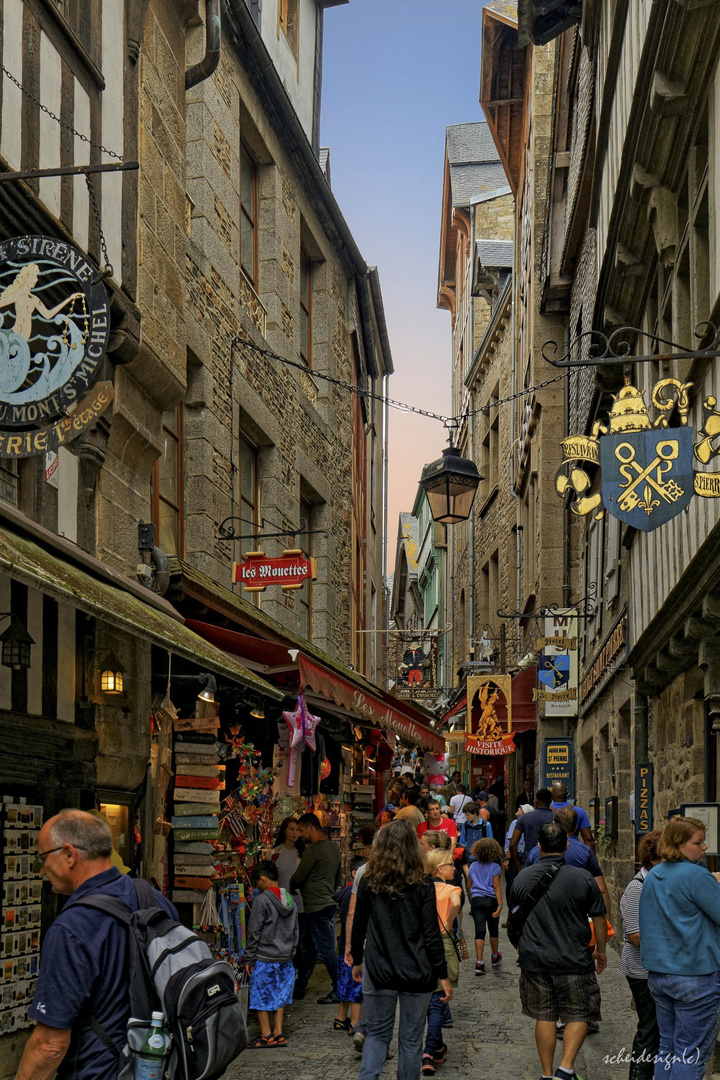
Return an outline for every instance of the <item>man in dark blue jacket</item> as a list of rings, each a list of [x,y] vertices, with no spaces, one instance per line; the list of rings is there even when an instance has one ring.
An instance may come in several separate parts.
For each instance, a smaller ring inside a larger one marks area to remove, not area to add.
[[[90,1014],[117,1045],[123,1046],[130,1007],[126,960],[126,928],[113,917],[101,911],[74,904],[76,900],[99,893],[119,899],[134,911],[139,905],[132,879],[119,873],[111,863],[112,835],[106,822],[80,810],[65,810],[49,820],[41,830],[38,839],[39,872],[49,880],[54,892],[70,898],[44,937],[37,988],[29,1014],[36,1023],[26,1046],[15,1080],[49,1080],[56,1072],[59,1080],[117,1080],[118,1059],[101,1041],[87,1022]],[[156,892],[157,905],[177,921],[178,915],[172,903]]]

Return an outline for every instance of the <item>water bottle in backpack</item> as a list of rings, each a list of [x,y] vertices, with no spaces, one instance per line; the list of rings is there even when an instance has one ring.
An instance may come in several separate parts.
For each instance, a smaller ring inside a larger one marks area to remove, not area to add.
[[[160,1012],[153,1012],[150,1029],[146,1038],[137,1054],[135,1065],[135,1080],[162,1080],[166,1057],[169,1047],[169,1040],[164,1029],[164,1014]]]

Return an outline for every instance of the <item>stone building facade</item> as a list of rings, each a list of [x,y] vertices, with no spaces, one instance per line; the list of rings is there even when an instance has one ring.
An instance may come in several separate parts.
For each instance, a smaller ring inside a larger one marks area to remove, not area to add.
[[[281,649],[299,644],[337,675],[357,679],[370,697],[384,671],[384,634],[366,634],[385,625],[383,574],[385,414],[379,400],[393,370],[377,270],[365,265],[332,193],[326,156],[319,149],[323,19],[333,0],[281,4],[207,0],[1,0],[3,77],[0,110],[0,168],[15,171],[139,162],[139,168],[85,176],[43,176],[0,184],[0,242],[26,234],[73,246],[103,278],[110,310],[109,342],[97,376],[111,386],[112,401],[96,422],[54,457],[0,458],[0,591],[5,622],[30,634],[29,667],[0,666],[0,795],[42,806],[46,818],[64,806],[106,806],[125,862],[138,871],[163,874],[150,761],[153,701],[169,688],[182,715],[192,714],[202,672],[216,677],[221,705],[245,716],[252,702],[264,701],[274,732],[286,693],[260,674],[267,666],[219,647],[184,624],[190,615]],[[233,562],[262,543],[268,556],[296,547],[316,560],[317,578],[300,589],[242,596],[232,581]],[[0,1075],[14,1075],[25,1035],[2,1022]],[[125,677],[122,692],[106,692],[100,678],[111,656]],[[156,539],[139,552],[138,526],[154,523]],[[347,721],[331,718],[332,731],[348,731]],[[212,33],[218,11],[222,28],[219,46]],[[46,904],[43,929],[54,914]]]
[[[653,388],[661,378],[690,384],[687,420],[696,445],[712,418],[705,399],[716,396],[718,358],[702,355],[713,334],[693,337],[696,325],[717,320],[720,308],[715,213],[719,176],[717,112],[720,13],[716,6],[672,3],[587,6],[581,19],[557,12],[540,13],[532,0],[520,0],[520,43],[534,54],[553,47],[557,57],[551,115],[553,131],[542,303],[563,316],[571,359],[587,361],[614,347],[618,363],[576,368],[568,378],[567,432],[587,436],[596,420],[604,421],[624,381],[636,386],[650,407]],[[607,807],[618,819],[604,868],[618,894],[633,871],[639,821],[631,819],[636,765],[650,761],[654,768],[653,827],[662,828],[670,812],[687,803],[717,803],[716,663],[713,582],[717,566],[717,500],[696,493],[685,511],[651,531],[638,530],[606,513],[603,518],[565,514],[571,581],[581,596],[595,583],[595,602],[580,637],[580,718],[574,736],[578,801],[598,800],[598,819]],[[704,462],[711,479],[700,482],[713,491],[713,453]],[[593,470],[591,494],[598,492],[601,477]],[[623,366],[622,354],[646,359]]]

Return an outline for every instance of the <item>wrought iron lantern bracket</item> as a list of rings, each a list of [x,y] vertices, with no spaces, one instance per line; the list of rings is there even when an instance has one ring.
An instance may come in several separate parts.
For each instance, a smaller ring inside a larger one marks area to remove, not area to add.
[[[658,363],[692,359],[711,359],[720,357],[720,328],[709,320],[695,325],[694,336],[700,343],[705,342],[704,347],[694,348],[678,344],[655,335],[650,335],[636,327],[620,327],[608,335],[596,330],[586,331],[576,336],[568,345],[566,351],[561,353],[562,346],[552,340],[545,342],[541,350],[543,358],[555,367],[564,369],[654,362]],[[659,350],[662,345],[673,351],[657,352],[645,355],[636,355],[631,352],[636,339],[643,336],[651,337],[652,345]],[[584,358],[580,355],[584,349],[588,352]]]

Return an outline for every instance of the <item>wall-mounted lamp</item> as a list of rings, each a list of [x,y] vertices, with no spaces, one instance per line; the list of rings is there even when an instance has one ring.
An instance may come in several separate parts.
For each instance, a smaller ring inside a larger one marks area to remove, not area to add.
[[[296,663],[300,650],[294,648],[290,648],[287,650],[293,663]]]
[[[110,651],[101,665],[101,692],[111,694],[123,694],[123,677],[125,669],[119,659]]]
[[[2,665],[17,671],[28,670],[31,665],[31,646],[36,643],[27,630],[22,621],[15,613],[1,613],[0,618],[10,618],[10,624],[0,636],[0,642],[2,646]]]
[[[264,704],[264,700],[260,694],[248,693],[250,694],[246,694],[246,704],[251,705],[250,716],[259,719],[265,719]]]
[[[207,703],[211,704],[215,703],[215,695],[217,692],[217,681],[215,676],[209,673],[202,673],[197,677],[197,681],[204,687],[198,694],[198,700]]]

